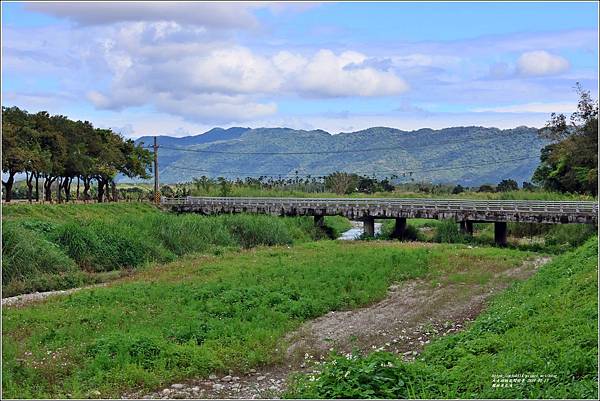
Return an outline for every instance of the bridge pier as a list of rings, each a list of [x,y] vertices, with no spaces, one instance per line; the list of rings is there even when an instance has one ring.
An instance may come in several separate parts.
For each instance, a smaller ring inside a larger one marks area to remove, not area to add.
[[[404,237],[407,221],[406,223],[406,218],[402,217],[395,219],[395,226],[391,236],[393,237],[391,238],[403,239]]]
[[[471,235],[472,237],[473,233],[473,222],[468,220],[463,220],[459,222],[460,226],[460,229],[461,233]]]
[[[494,233],[495,243],[500,246],[506,246],[507,242],[507,223],[505,222],[495,222],[494,225]]]
[[[322,215],[315,215],[314,218],[314,223],[315,227],[319,227],[320,228],[324,226],[324,216]]]
[[[374,217],[365,217],[363,220],[364,233],[365,235],[373,237],[375,233],[374,225],[374,221],[375,221]]]

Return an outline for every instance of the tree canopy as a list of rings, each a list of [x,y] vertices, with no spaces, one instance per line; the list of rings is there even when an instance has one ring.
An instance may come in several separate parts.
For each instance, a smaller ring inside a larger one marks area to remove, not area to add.
[[[598,161],[598,101],[592,99],[589,91],[585,90],[577,83],[575,88],[579,96],[577,110],[570,117],[568,122],[565,115],[552,113],[550,119],[545,127],[541,129],[538,135],[556,141],[542,149],[541,156],[541,163],[533,175],[533,181],[548,190],[555,191],[597,195],[598,177],[597,165]]]
[[[102,202],[105,198],[109,199],[109,185],[114,186],[114,180],[119,173],[129,177],[149,178],[147,171],[153,159],[150,151],[109,129],[96,128],[88,121],[74,121],[62,115],[51,115],[44,111],[33,114],[15,107],[2,107],[2,171],[7,175],[7,179],[2,181],[5,191],[6,201],[10,201],[15,176],[20,173],[26,174],[27,185],[29,189],[28,198],[32,198],[32,179],[43,179],[44,195],[46,200],[52,200],[51,190],[53,183],[57,183],[57,200],[61,202],[63,193],[67,202],[71,196],[71,184],[74,179],[81,179],[84,185],[83,198],[89,200],[89,191],[92,180],[98,183],[98,201]]]

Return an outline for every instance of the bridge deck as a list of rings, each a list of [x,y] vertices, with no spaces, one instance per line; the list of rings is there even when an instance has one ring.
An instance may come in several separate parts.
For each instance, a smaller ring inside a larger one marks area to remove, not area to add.
[[[293,216],[298,215],[313,216],[341,215],[351,219],[378,218],[413,218],[454,219],[458,221],[504,222],[531,222],[555,224],[568,223],[576,223],[597,224],[598,204],[593,201],[540,201],[518,200],[469,200],[447,199],[405,198],[396,199],[386,198],[279,198],[257,197],[186,197],[184,198],[163,198],[160,204],[178,212],[192,212],[204,214],[235,213],[259,213],[284,216]]]

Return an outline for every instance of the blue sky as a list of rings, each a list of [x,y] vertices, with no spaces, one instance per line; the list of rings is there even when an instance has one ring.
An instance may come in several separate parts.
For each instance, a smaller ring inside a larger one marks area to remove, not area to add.
[[[301,129],[324,129],[333,133],[353,131],[374,126],[388,126],[402,129],[437,128],[460,125],[479,125],[505,128],[543,125],[552,111],[570,113],[576,105],[575,82],[580,82],[597,97],[598,77],[598,4],[594,2],[464,3],[439,2],[345,3],[2,3],[3,71],[2,86],[3,106],[16,105],[33,112],[45,110],[115,129],[128,136],[167,134],[180,136],[201,133],[215,126],[285,126]]]

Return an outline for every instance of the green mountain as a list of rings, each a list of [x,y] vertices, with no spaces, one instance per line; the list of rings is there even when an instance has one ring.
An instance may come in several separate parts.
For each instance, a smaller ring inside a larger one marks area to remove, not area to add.
[[[201,176],[236,178],[267,176],[323,176],[335,171],[353,172],[369,176],[386,177],[397,176],[396,182],[425,181],[440,183],[458,183],[471,186],[486,183],[496,183],[509,177],[519,182],[529,181],[539,161],[540,150],[548,142],[538,137],[536,128],[521,127],[505,129],[474,127],[457,127],[438,130],[426,129],[407,131],[383,127],[375,127],[360,131],[334,135],[322,130],[307,131],[284,128],[234,128],[227,130],[216,128],[204,134],[183,138],[159,137],[159,171],[162,182],[172,183],[185,181]],[[145,137],[137,140],[152,144],[152,137]]]

